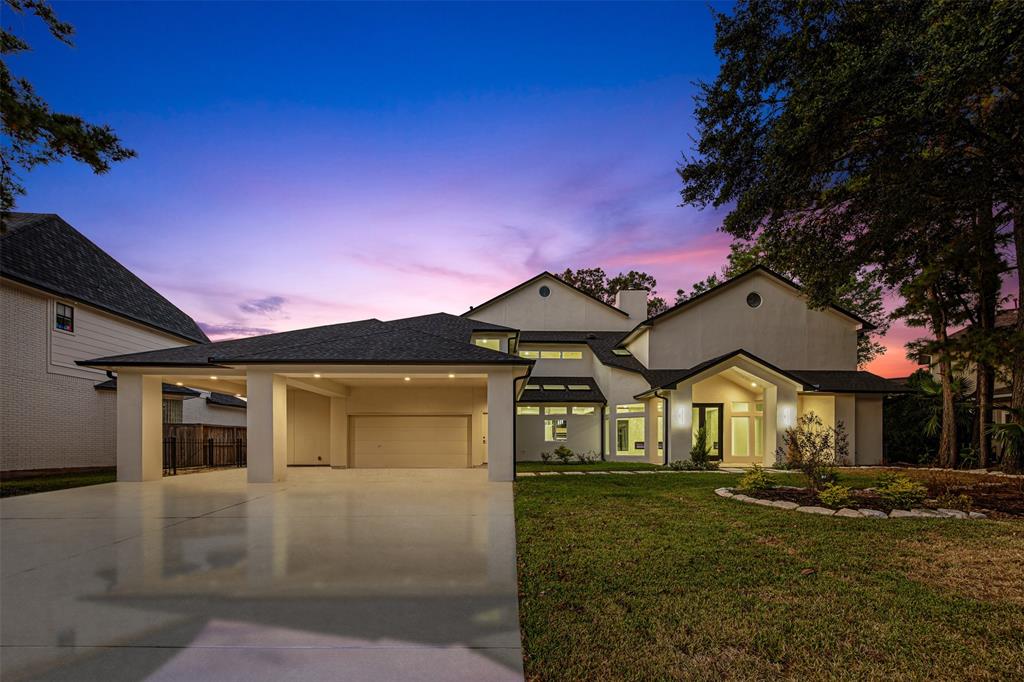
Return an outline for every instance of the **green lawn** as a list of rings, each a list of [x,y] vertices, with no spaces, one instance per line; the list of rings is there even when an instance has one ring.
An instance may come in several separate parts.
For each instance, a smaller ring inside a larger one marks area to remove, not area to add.
[[[561,471],[615,470],[662,469],[662,466],[645,462],[622,462],[601,461],[585,464],[562,464],[554,462],[549,463],[541,462],[516,462],[516,472]]]
[[[738,503],[713,495],[713,488],[734,484],[738,475],[681,474],[656,476],[533,477],[515,484],[521,620],[527,677],[534,680],[769,679],[1024,679],[1024,522],[848,519],[820,517]],[[875,474],[843,473],[846,483],[869,484]]]
[[[0,497],[5,497],[99,484],[114,482],[116,478],[116,469],[109,470],[47,475],[28,478],[0,480]]]

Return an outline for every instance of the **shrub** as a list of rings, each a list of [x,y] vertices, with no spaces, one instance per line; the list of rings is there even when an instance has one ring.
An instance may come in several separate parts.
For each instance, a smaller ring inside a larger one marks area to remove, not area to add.
[[[710,471],[717,470],[719,466],[718,462],[710,460],[700,464],[692,460],[673,460],[667,465],[670,469],[678,471]]]
[[[554,457],[558,459],[561,464],[568,464],[574,456],[573,451],[564,445],[559,445],[553,452]]]
[[[775,480],[758,465],[754,465],[740,480],[737,486],[739,490],[749,492],[756,492],[774,488],[776,484]]]
[[[695,468],[700,469],[710,461],[710,449],[708,446],[708,440],[706,427],[698,427],[693,445],[690,452],[690,460],[696,465]]]
[[[599,458],[593,451],[585,453],[576,453],[575,456],[577,463],[582,464],[586,464],[593,463],[599,461]]]
[[[849,454],[848,439],[843,423],[838,421],[835,428],[826,427],[818,416],[812,412],[799,418],[795,427],[787,429],[783,437],[784,444],[776,451],[776,458],[785,460],[788,468],[800,470],[804,475],[811,490],[816,491],[824,484],[835,482],[837,474],[834,467],[845,462]]]
[[[937,507],[945,509],[954,509],[966,512],[971,512],[973,505],[973,501],[971,497],[965,494],[958,494],[946,493],[937,497]]]
[[[879,495],[893,507],[905,509],[918,506],[927,498],[927,488],[903,475],[896,474],[885,478],[876,489]]]
[[[552,459],[552,454],[549,452],[545,451],[540,453],[541,460],[546,463],[549,463]]]
[[[819,499],[825,506],[838,508],[848,506],[851,500],[851,491],[848,487],[831,483],[827,483],[818,494]]]

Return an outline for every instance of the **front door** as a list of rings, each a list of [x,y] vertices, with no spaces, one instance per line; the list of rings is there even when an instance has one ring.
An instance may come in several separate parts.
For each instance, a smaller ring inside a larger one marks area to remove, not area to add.
[[[720,460],[722,456],[723,404],[719,403],[694,403],[693,408],[693,421],[692,440],[695,444],[698,429],[702,427],[706,429],[708,446],[710,451],[710,459]]]

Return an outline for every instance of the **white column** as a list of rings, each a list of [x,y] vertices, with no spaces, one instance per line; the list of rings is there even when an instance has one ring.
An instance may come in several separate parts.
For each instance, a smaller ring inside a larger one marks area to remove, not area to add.
[[[660,464],[661,460],[658,455],[658,450],[657,446],[660,436],[657,426],[657,412],[658,404],[662,401],[655,397],[647,400],[645,404],[645,459],[650,463]]]
[[[670,393],[669,402],[670,415],[665,415],[669,422],[669,455],[672,461],[681,461],[690,459],[690,452],[692,445],[692,433],[693,429],[692,418],[692,384],[682,384]]]
[[[160,376],[148,376],[121,372],[117,378],[117,436],[116,443],[117,477],[119,481],[137,481],[157,480],[162,477],[162,384]]]
[[[778,434],[780,420],[778,412],[778,399],[779,389],[775,384],[766,384],[764,395],[764,429],[763,458],[761,464],[769,467],[776,463],[776,450],[780,441]]]
[[[488,373],[487,398],[488,442],[487,446],[488,466],[488,478],[492,481],[512,481],[514,477],[515,460],[513,447],[514,401],[513,373],[509,371]]]
[[[846,463],[851,465],[856,463],[856,454],[857,450],[856,435],[856,418],[855,395],[835,395],[835,421],[837,426],[842,422],[848,441],[848,458]]]
[[[775,444],[772,450],[772,461],[773,463],[776,448],[784,447],[784,437],[786,430],[796,426],[798,406],[796,389],[787,384],[780,384],[777,388],[776,423],[776,433]]]
[[[268,483],[285,480],[287,461],[287,387],[285,378],[267,371],[249,370],[247,378],[247,462],[249,483]]]
[[[330,402],[330,467],[335,468],[348,468],[348,424],[347,397],[331,397]]]

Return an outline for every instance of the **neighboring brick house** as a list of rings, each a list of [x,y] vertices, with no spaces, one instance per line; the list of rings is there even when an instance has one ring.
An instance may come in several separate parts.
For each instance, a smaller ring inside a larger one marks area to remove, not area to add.
[[[0,240],[0,463],[0,471],[95,467],[115,465],[115,391],[116,385],[104,371],[75,365],[76,361],[104,354],[153,350],[210,341],[195,321],[55,214],[11,213],[4,217]],[[172,400],[200,394],[174,386],[165,386],[165,398]]]

